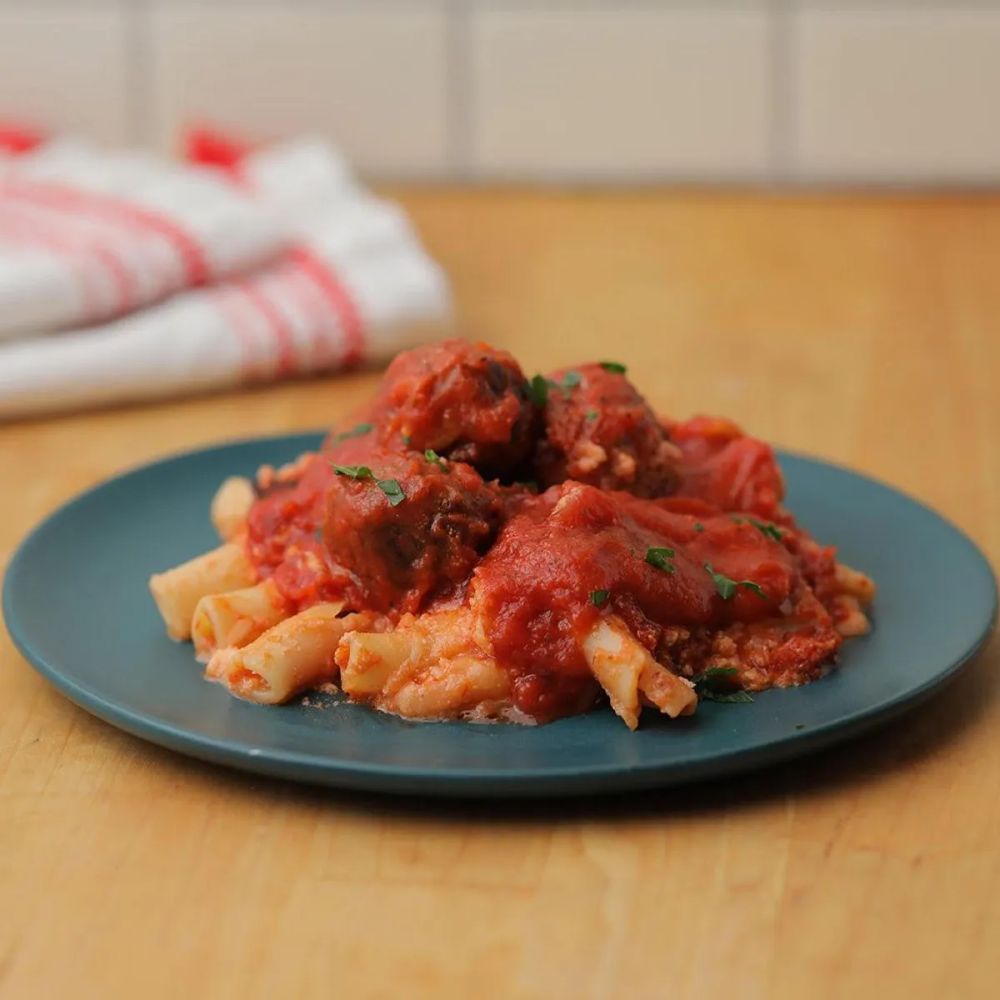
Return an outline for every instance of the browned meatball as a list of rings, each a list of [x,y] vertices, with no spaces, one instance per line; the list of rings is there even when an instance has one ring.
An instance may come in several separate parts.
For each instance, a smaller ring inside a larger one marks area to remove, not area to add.
[[[594,363],[557,372],[550,376],[545,411],[545,436],[539,441],[535,458],[535,474],[543,488],[571,479],[609,490],[624,490],[641,497],[658,497],[673,492],[679,480],[677,469],[678,451],[646,402],[622,373]]]
[[[470,464],[488,477],[510,477],[530,456],[533,432],[537,425],[537,411],[528,397],[524,375],[513,356],[485,345],[458,340],[449,340],[402,353],[389,366],[376,399],[371,418],[381,439],[387,443],[401,441],[405,446],[421,451],[429,448],[453,460]]]
[[[418,453],[375,448],[368,452],[363,466],[334,466],[337,473],[329,489],[323,531],[326,549],[334,567],[348,570],[353,578],[346,595],[350,606],[383,611],[417,612],[432,598],[450,594],[465,582],[479,558],[491,543],[503,515],[503,498],[469,465],[448,460],[430,461]]]

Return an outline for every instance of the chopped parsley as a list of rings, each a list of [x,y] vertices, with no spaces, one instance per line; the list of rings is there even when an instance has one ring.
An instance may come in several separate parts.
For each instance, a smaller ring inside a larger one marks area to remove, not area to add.
[[[372,471],[368,466],[360,465],[349,466],[333,464],[333,468],[338,475],[357,480],[363,480],[374,479],[376,485],[386,496],[391,506],[396,506],[405,500],[405,495],[397,479],[376,479]]]
[[[675,556],[675,552],[672,548],[666,547],[648,547],[644,558],[645,562],[657,568],[670,574],[675,573],[675,565],[669,561]]]
[[[782,533],[774,524],[758,520],[754,518],[750,517],[748,521],[766,537],[778,542],[782,541],[783,537]]]
[[[705,531],[704,525],[700,522],[695,522],[693,526],[696,533],[701,533]]]
[[[598,411],[595,409],[590,409],[585,413],[585,418],[589,423],[598,419],[599,415]]]
[[[603,361],[599,363],[601,368],[610,373],[617,374],[625,374],[627,370],[626,366],[618,362],[610,361]]]
[[[543,407],[547,404],[550,389],[561,389],[565,397],[569,396],[570,390],[580,385],[582,377],[578,371],[567,371],[559,382],[547,378],[540,374],[535,375],[531,380],[527,382],[525,388],[527,396],[536,406]]]
[[[337,435],[333,440],[338,443],[347,440],[363,436],[369,433],[374,429],[374,425],[368,422],[358,424],[354,427]]]
[[[692,678],[696,693],[703,700],[727,703],[753,703],[753,697],[746,691],[738,687],[737,683],[738,669],[729,667],[714,667],[708,669]]]
[[[546,407],[548,397],[549,381],[542,374],[536,374],[533,378],[526,383],[526,392],[529,399],[538,407]]]
[[[590,601],[595,607],[599,608],[606,604],[609,598],[610,592],[608,589],[596,589],[590,592]]]
[[[750,693],[741,689],[728,692],[713,692],[707,693],[702,697],[706,700],[723,703],[752,703],[754,700]]]
[[[717,592],[725,601],[731,599],[739,587],[743,587],[752,591],[766,601],[767,596],[759,584],[749,580],[737,581],[715,571],[709,562],[704,562],[704,567],[711,577]]]
[[[412,441],[411,435],[405,433],[401,435],[401,439],[404,445],[409,446]]]
[[[444,459],[433,449],[425,449],[424,456],[427,462],[441,466],[444,466]]]
[[[338,475],[357,480],[368,479],[373,478],[372,470],[368,467],[363,465],[356,465],[350,466],[333,464],[333,468]]]
[[[381,491],[385,494],[391,506],[395,507],[405,500],[405,495],[398,481],[394,479],[386,479],[384,480],[379,480],[375,483]]]
[[[774,524],[762,521],[750,516],[744,517],[734,515],[730,515],[730,520],[737,525],[748,523],[752,525],[766,537],[776,541],[781,541],[783,537],[782,532]]]
[[[723,680],[729,683],[738,675],[738,669],[734,667],[710,667],[703,672],[693,677],[692,680],[696,687],[706,687],[719,686],[718,682]]]

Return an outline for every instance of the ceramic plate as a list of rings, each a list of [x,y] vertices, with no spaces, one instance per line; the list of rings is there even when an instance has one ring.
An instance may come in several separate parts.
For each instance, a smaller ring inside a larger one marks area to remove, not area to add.
[[[844,561],[872,575],[879,586],[872,634],[844,645],[839,668],[811,686],[759,694],[752,704],[702,704],[694,718],[671,721],[646,714],[638,732],[630,732],[607,708],[539,727],[461,723],[410,723],[328,697],[271,709],[243,703],[203,680],[190,645],[168,641],[145,583],[151,573],[179,563],[217,544],[208,519],[209,502],[220,480],[230,474],[252,475],[262,463],[280,464],[317,445],[319,435],[298,435],[233,443],[170,458],[124,474],[89,491],[53,514],[24,541],[8,568],[4,590],[5,623],[22,654],[58,689],[89,712],[139,737],[201,759],[271,776],[386,792],[457,796],[556,795],[636,789],[729,774],[800,755],[859,733],[930,696],[968,661],[987,637],[998,606],[995,581],[986,560],[969,539],[931,510],[887,486],[842,468],[796,455],[781,454],[792,511],[821,540],[837,544]]]

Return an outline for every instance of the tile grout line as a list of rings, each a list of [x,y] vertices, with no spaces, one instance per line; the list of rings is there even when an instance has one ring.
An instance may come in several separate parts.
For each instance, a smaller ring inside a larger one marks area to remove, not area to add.
[[[150,62],[151,47],[150,42],[151,22],[149,0],[122,0],[122,14],[125,19],[125,43],[128,50],[125,55],[126,79],[126,126],[131,143],[147,148],[152,145],[152,136],[149,129],[151,95]]]
[[[557,12],[565,11],[570,13],[594,10],[618,11],[661,10],[701,11],[732,10],[767,6],[772,0],[691,0],[457,0],[457,6],[473,9]],[[866,0],[784,0],[800,8],[851,12],[856,11],[910,10],[979,11],[994,9],[998,0]],[[321,8],[363,11],[370,9],[406,9],[413,6],[414,0],[244,0],[227,5],[233,9],[272,9],[276,7]],[[196,10],[204,5],[204,0],[173,0],[174,6]],[[14,6],[33,7],[32,0],[15,0]],[[123,0],[125,5],[137,5],[144,0]],[[416,0],[426,5],[434,0]]]
[[[481,11],[510,9],[500,0],[420,0],[420,9],[437,11],[442,19],[437,29],[442,59],[443,114],[442,167],[414,171],[415,177],[433,182],[470,182],[504,178],[505,172],[476,167],[477,118],[476,113],[476,19]],[[801,134],[799,114],[803,98],[795,77],[805,55],[799,43],[799,17],[803,10],[829,9],[822,0],[756,0],[755,9],[767,16],[765,72],[769,116],[764,126],[765,167],[761,181],[775,185],[802,183],[804,171],[796,156]],[[158,84],[155,63],[158,0],[112,0],[120,20],[125,91],[118,106],[122,130],[130,143],[150,148],[161,140],[155,115]],[[683,183],[695,180],[683,171],[666,168],[652,176],[633,172],[563,170],[538,170],[513,171],[511,175],[539,183],[609,183],[614,184]],[[845,184],[936,185],[911,164],[852,172],[834,169],[825,180],[841,178]],[[706,171],[697,177],[706,184],[755,183],[752,171],[747,174]],[[947,186],[965,177],[971,185],[996,183],[978,175],[972,166],[963,171],[957,168],[940,182]],[[360,0],[325,0],[334,9],[367,8]],[[557,0],[532,0],[538,9],[561,10]],[[407,170],[396,167],[381,172],[384,177],[408,177]],[[845,0],[831,9],[850,11],[862,8]],[[607,10],[636,9],[640,0],[623,0],[623,6]],[[381,5],[404,8],[401,0],[381,0]],[[664,8],[678,9],[672,0],[664,0]],[[893,9],[886,0],[882,0],[878,9]],[[321,0],[291,0],[291,3],[317,3]],[[248,1],[243,8],[260,5]]]
[[[787,0],[772,0],[770,7],[770,95],[771,117],[769,143],[769,169],[772,183],[788,182],[794,171],[792,156],[794,148],[796,99],[792,69],[792,14]]]
[[[446,58],[446,140],[447,180],[454,181],[468,180],[471,173],[472,109],[472,80],[470,46],[471,42],[471,27],[469,6],[464,0],[449,0],[445,6]]]

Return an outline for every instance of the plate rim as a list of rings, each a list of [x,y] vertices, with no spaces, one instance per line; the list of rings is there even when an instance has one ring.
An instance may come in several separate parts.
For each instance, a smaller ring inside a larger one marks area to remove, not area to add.
[[[844,742],[921,704],[961,673],[987,643],[997,626],[999,601],[996,575],[988,558],[968,534],[929,505],[882,480],[838,463],[785,448],[774,448],[780,463],[788,458],[858,478],[911,503],[944,524],[981,565],[988,588],[989,617],[976,637],[948,667],[925,681],[845,717],[831,719],[802,732],[794,731],[758,746],[724,749],[712,754],[655,762],[589,764],[584,772],[569,765],[534,768],[527,772],[490,768],[433,768],[319,756],[313,753],[270,747],[249,747],[243,741],[197,734],[147,713],[123,706],[78,680],[34,650],[13,610],[15,584],[32,549],[56,521],[71,515],[76,508],[125,479],[142,474],[152,468],[235,447],[312,441],[314,447],[326,431],[311,430],[235,438],[171,453],[126,468],[77,493],[41,519],[19,542],[4,572],[2,606],[4,622],[15,648],[31,667],[73,703],[118,729],[174,752],[240,770],[308,783],[400,794],[429,794],[437,796],[494,797],[595,794],[675,785],[746,772]]]

